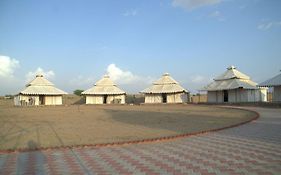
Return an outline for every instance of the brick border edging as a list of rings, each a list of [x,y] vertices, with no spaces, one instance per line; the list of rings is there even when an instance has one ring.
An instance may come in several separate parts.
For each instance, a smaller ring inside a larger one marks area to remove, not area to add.
[[[54,149],[61,150],[65,149],[82,148],[98,148],[102,147],[119,146],[129,145],[136,144],[151,143],[168,141],[183,138],[205,134],[219,131],[223,130],[240,126],[251,122],[257,120],[260,116],[260,115],[257,111],[249,109],[227,106],[216,106],[220,108],[236,109],[240,110],[253,112],[256,115],[251,119],[247,120],[243,122],[224,127],[220,128],[212,129],[190,133],[176,135],[174,136],[166,136],[148,139],[137,140],[133,141],[114,142],[110,143],[94,144],[88,144],[64,146],[45,147],[41,147],[33,149],[25,148],[21,149],[5,150],[0,150],[0,153],[11,153],[26,152],[41,151],[56,150]]]

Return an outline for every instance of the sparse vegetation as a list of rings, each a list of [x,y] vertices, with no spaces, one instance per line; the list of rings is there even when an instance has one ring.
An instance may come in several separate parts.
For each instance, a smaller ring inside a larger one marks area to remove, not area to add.
[[[145,98],[143,94],[127,94],[126,97],[126,103],[129,104],[139,104],[144,103],[145,99],[143,98]]]
[[[74,94],[78,96],[81,96],[81,93],[85,90],[77,89],[73,91],[73,95]]]

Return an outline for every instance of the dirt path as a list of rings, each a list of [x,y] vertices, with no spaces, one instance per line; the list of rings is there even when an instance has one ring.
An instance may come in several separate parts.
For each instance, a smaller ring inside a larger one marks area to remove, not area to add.
[[[24,108],[7,106],[0,108],[0,150],[45,147],[68,146],[76,145],[108,143],[138,140],[168,136],[173,136],[186,133],[191,133],[206,130],[220,128],[242,122],[253,118],[253,113],[240,110],[219,108],[211,106],[181,105],[165,105],[143,106],[91,106],[83,105],[81,106],[75,105],[73,106],[37,107],[28,107]]]

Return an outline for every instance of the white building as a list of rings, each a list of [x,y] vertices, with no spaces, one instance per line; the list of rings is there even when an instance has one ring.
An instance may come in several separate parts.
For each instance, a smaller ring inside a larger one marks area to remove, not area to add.
[[[67,93],[55,87],[54,84],[49,81],[42,76],[44,75],[36,75],[35,79],[26,85],[26,88],[20,92],[19,93],[19,94],[15,96],[14,100],[14,104],[18,106],[35,105],[62,105],[62,95],[67,94]]]
[[[188,91],[181,87],[178,82],[173,79],[168,73],[165,73],[160,79],[155,82],[154,82],[152,86],[140,92],[145,94],[145,103],[184,103],[188,102]]]
[[[214,81],[208,85],[203,89],[207,91],[207,101],[211,103],[217,103],[228,102],[232,103],[245,102],[262,102],[267,101],[267,88],[261,88],[257,87],[257,83],[253,82],[250,78],[250,77],[238,71],[234,66],[229,66],[231,67],[228,67],[226,72],[214,79]]]
[[[272,101],[275,102],[281,102],[281,74],[278,75],[266,81],[259,84],[260,87],[273,87]]]
[[[122,90],[118,88],[116,84],[112,81],[108,75],[105,75],[102,79],[97,82],[96,83],[93,87],[83,92],[81,94],[86,96],[86,104],[125,104],[125,97],[126,93]]]

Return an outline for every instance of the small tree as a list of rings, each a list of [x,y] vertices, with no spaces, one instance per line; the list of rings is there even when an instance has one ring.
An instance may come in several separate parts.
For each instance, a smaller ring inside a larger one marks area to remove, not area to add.
[[[81,96],[81,93],[85,90],[78,89],[72,92],[75,93],[73,94],[80,96]]]

